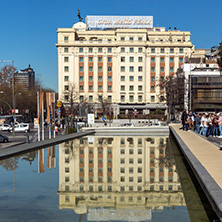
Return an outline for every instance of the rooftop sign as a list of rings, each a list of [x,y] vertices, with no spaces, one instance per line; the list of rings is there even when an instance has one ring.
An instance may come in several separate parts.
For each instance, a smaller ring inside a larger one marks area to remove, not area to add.
[[[86,19],[86,23],[89,29],[90,28],[152,28],[153,26],[153,16],[87,16]]]

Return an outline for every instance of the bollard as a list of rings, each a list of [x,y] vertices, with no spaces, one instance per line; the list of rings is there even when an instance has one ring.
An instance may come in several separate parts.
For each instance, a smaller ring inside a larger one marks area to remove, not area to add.
[[[27,135],[27,137],[26,142],[29,143],[30,143],[29,139],[29,135]]]

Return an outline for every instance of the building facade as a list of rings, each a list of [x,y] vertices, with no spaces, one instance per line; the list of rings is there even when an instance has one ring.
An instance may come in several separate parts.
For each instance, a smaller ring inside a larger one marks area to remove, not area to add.
[[[194,48],[190,40],[190,31],[170,30],[166,30],[162,27],[152,27],[152,18],[139,18],[137,21],[134,17],[109,18],[108,20],[105,16],[87,16],[86,23],[80,22],[74,24],[72,28],[60,28],[57,30],[58,36],[58,42],[56,45],[58,49],[58,64],[59,98],[65,102],[69,100],[68,95],[65,93],[70,90],[70,83],[74,84],[79,96],[79,101],[86,99],[91,103],[99,103],[102,97],[111,102],[116,114],[121,113],[125,113],[131,109],[136,109],[140,113],[145,109],[151,110],[157,108],[166,109],[166,103],[159,100],[160,95],[164,93],[164,88],[159,87],[159,82],[168,76],[174,75],[176,71],[184,62],[186,57],[189,57]],[[143,20],[146,19],[144,23],[149,24],[143,26]]]
[[[35,73],[33,69],[32,69],[30,65],[29,66],[29,67],[23,70],[21,70],[16,73],[15,74],[15,84],[18,84],[24,86],[27,90],[32,88],[35,84]]]

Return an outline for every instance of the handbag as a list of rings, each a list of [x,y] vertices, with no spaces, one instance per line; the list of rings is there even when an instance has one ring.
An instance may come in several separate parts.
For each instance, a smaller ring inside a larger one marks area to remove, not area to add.
[[[185,124],[188,124],[188,121],[186,119]]]

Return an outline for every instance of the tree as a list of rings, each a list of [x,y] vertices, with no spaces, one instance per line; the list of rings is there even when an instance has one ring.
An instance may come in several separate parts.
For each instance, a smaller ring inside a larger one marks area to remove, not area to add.
[[[111,103],[107,97],[102,95],[99,95],[98,99],[99,97],[99,102],[101,106],[102,110],[103,116],[107,116],[107,112],[108,108],[110,108]]]
[[[17,69],[14,66],[10,65],[6,65],[0,69],[0,86],[8,86],[8,87],[12,85],[12,79]]]

